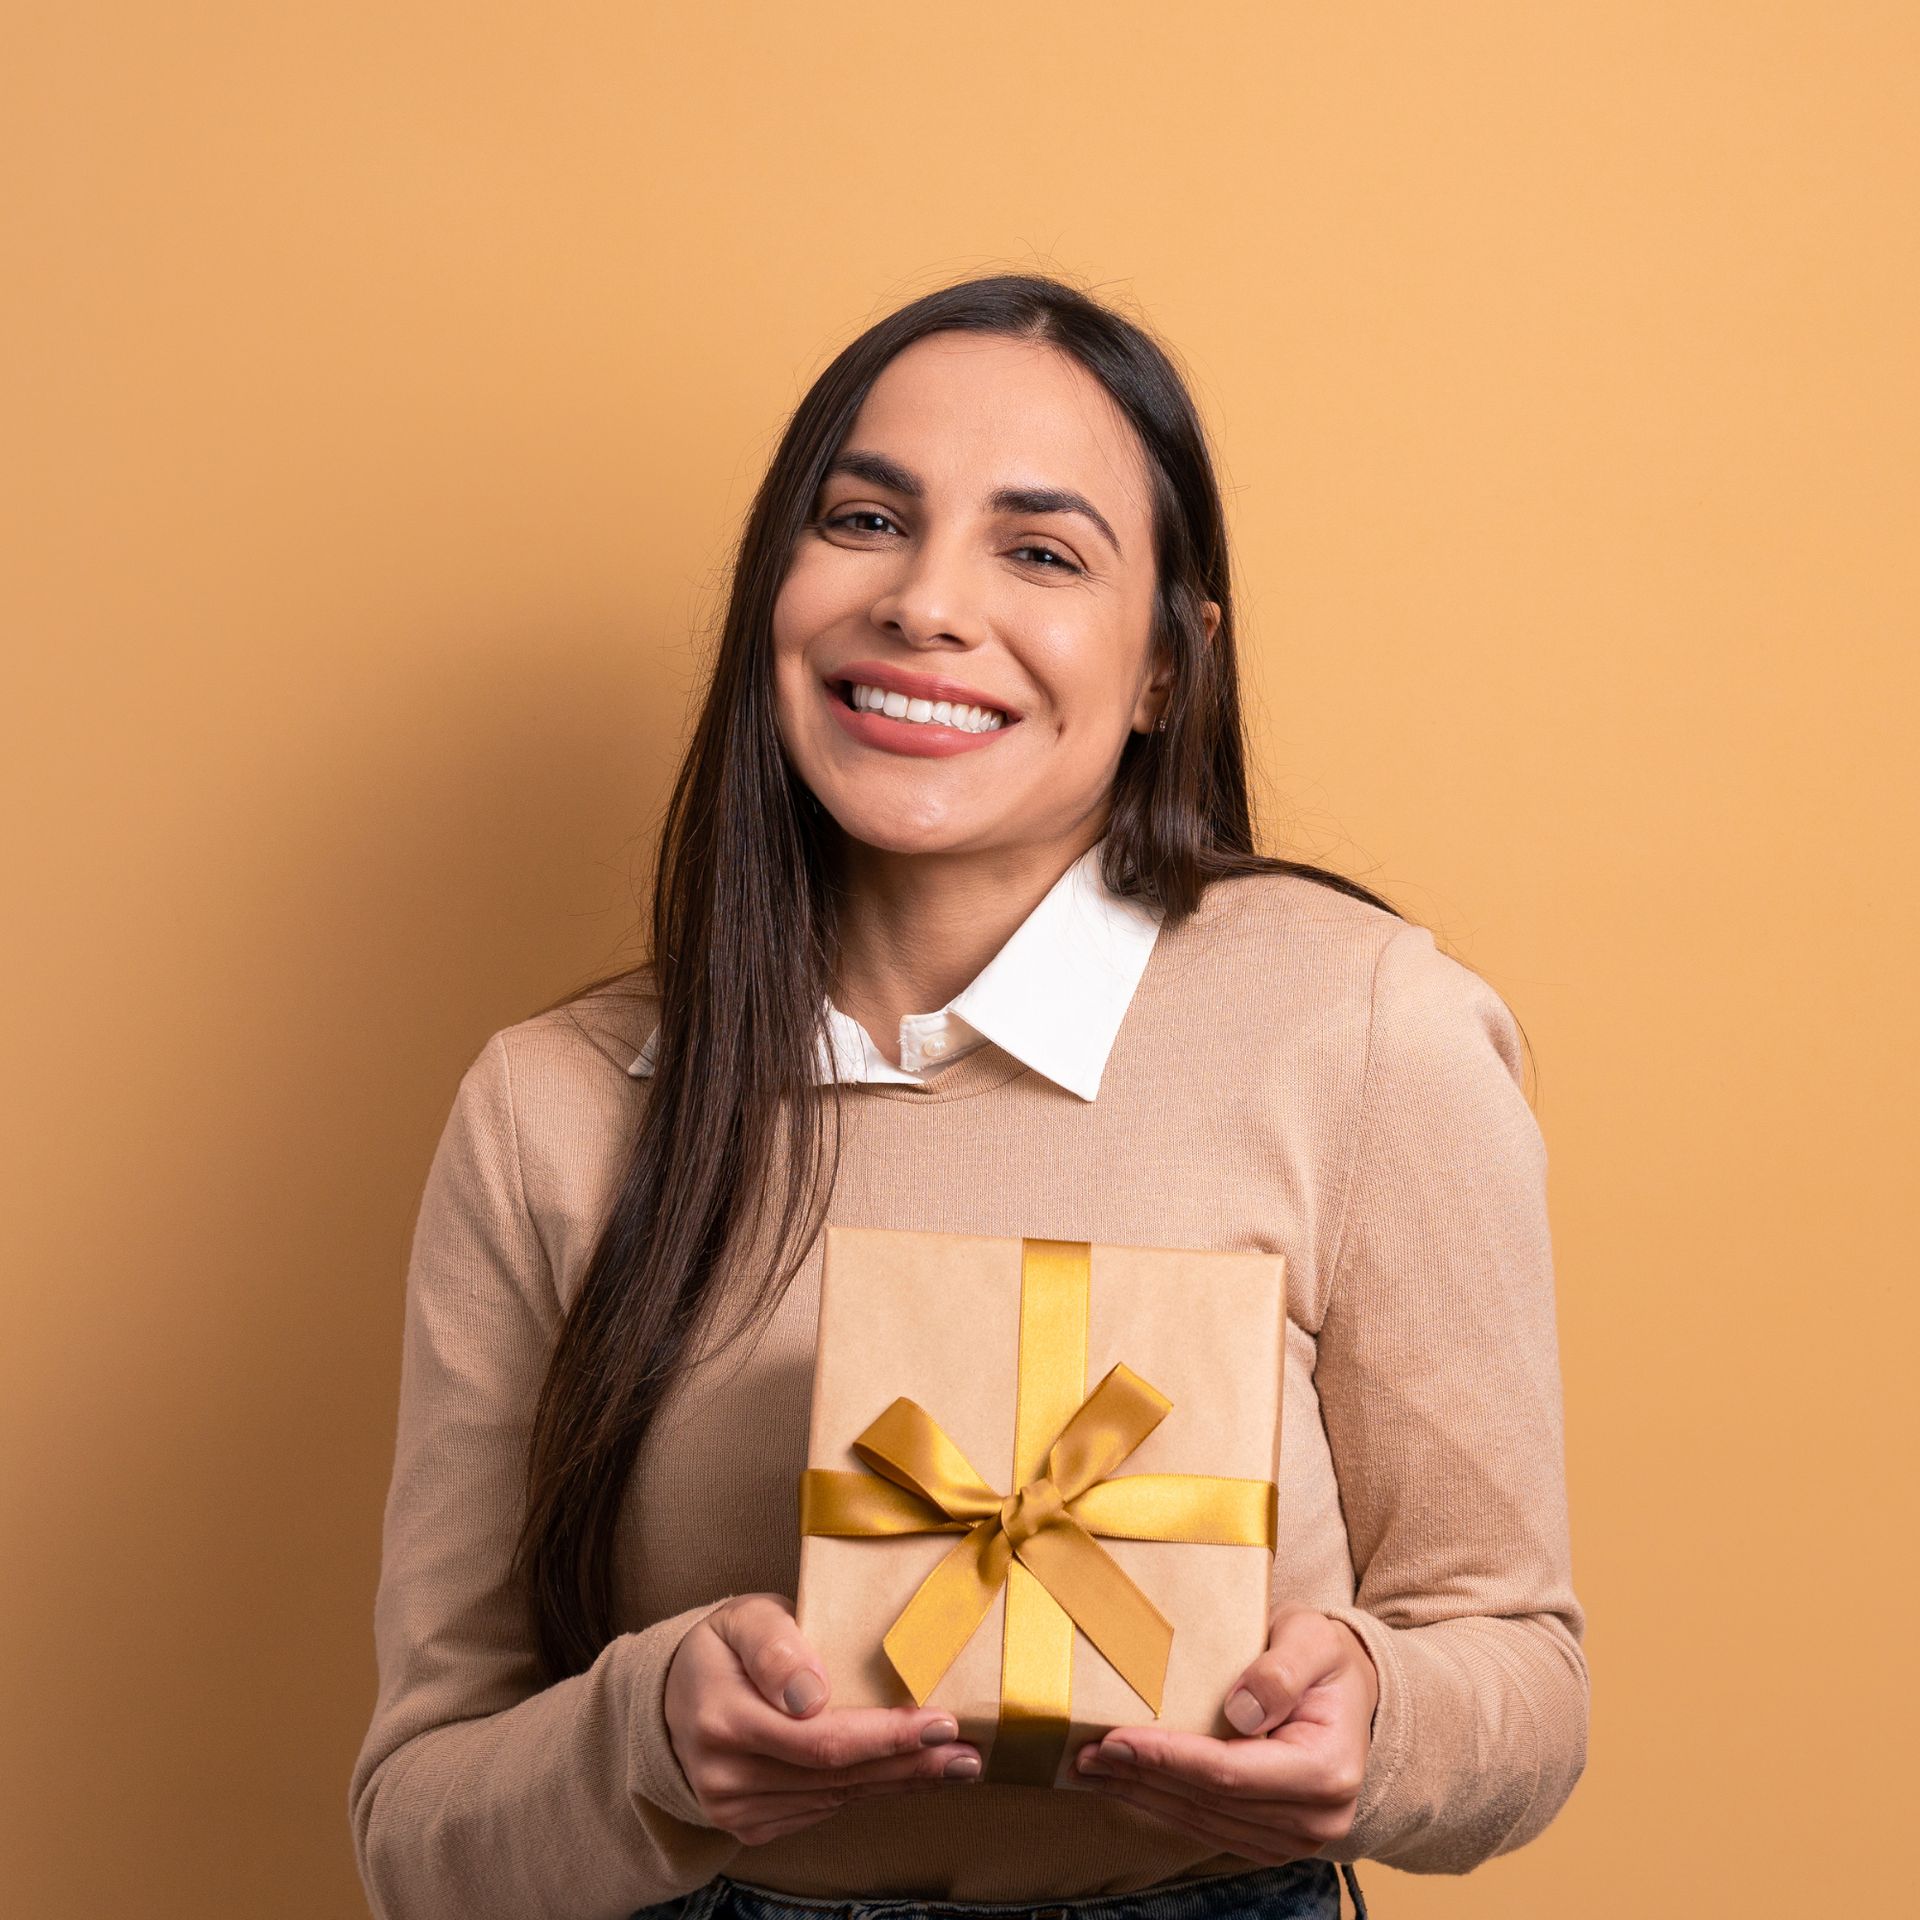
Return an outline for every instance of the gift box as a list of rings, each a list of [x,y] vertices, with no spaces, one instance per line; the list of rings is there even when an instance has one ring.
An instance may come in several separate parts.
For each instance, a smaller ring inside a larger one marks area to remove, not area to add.
[[[807,1460],[799,1485],[801,1547],[796,1622],[828,1670],[832,1706],[943,1706],[984,1756],[987,1782],[1069,1786],[1072,1755],[1115,1726],[1153,1722],[1230,1739],[1223,1700],[1240,1673],[1266,1646],[1275,1540],[1285,1328],[1284,1255],[828,1225],[826,1230]]]

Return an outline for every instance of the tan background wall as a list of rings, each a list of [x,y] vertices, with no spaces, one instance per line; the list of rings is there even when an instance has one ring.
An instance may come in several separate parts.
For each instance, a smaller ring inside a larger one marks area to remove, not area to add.
[[[1481,1917],[1877,1910],[1905,1890],[1913,1787],[1912,1481],[1914,946],[1916,13],[1904,4],[849,6],[100,5],[9,6],[0,100],[5,861],[4,1777],[6,1906],[27,1916],[356,1916],[346,1776],[372,1697],[370,1610],[393,1413],[404,1249],[433,1137],[473,1050],[620,950],[732,530],[785,411],[835,346],[900,299],[973,270],[1054,267],[1136,304],[1190,364],[1230,481],[1273,835],[1380,885],[1507,994],[1533,1041],[1552,1160],[1576,1549],[1596,1684],[1589,1775],[1543,1840],[1461,1883],[1370,1874],[1378,1913]]]

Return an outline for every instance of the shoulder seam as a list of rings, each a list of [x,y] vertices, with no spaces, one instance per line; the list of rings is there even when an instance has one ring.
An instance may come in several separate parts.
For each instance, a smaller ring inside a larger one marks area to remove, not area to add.
[[[1388,951],[1406,934],[1414,930],[1415,923],[1402,922],[1379,943],[1370,979],[1368,1021],[1359,1093],[1341,1195],[1341,1213],[1327,1269],[1326,1311],[1330,1313],[1345,1251],[1353,1209],[1354,1188],[1357,1181],[1361,1149],[1365,1136],[1375,1080],[1376,1039],[1379,1022],[1380,977]]]
[[[549,1295],[555,1308],[559,1310],[558,1290],[554,1282],[554,1261],[540,1229],[539,1221],[528,1199],[524,1175],[524,1165],[514,1096],[511,1054],[502,1032],[496,1032],[489,1041],[489,1046],[498,1048],[502,1064],[505,1102],[516,1187],[520,1205],[535,1243],[539,1248],[546,1272]]]

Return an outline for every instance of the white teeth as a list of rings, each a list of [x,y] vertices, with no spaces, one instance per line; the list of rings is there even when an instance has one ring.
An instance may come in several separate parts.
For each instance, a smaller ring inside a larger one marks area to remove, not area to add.
[[[859,710],[884,712],[887,716],[912,722],[950,725],[965,731],[978,732],[994,730],[1004,725],[1006,716],[992,708],[917,698],[863,684],[854,684],[851,695],[852,703]]]

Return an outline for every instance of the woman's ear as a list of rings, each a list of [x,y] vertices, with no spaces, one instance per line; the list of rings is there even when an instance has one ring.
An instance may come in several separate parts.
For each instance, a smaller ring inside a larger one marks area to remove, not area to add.
[[[1131,730],[1143,733],[1154,732],[1163,720],[1171,700],[1174,672],[1172,658],[1157,654],[1155,669],[1142,691],[1131,722]]]
[[[1221,616],[1221,608],[1219,603],[1208,601],[1204,603],[1203,612],[1206,625],[1206,641],[1211,642],[1218,629]]]

